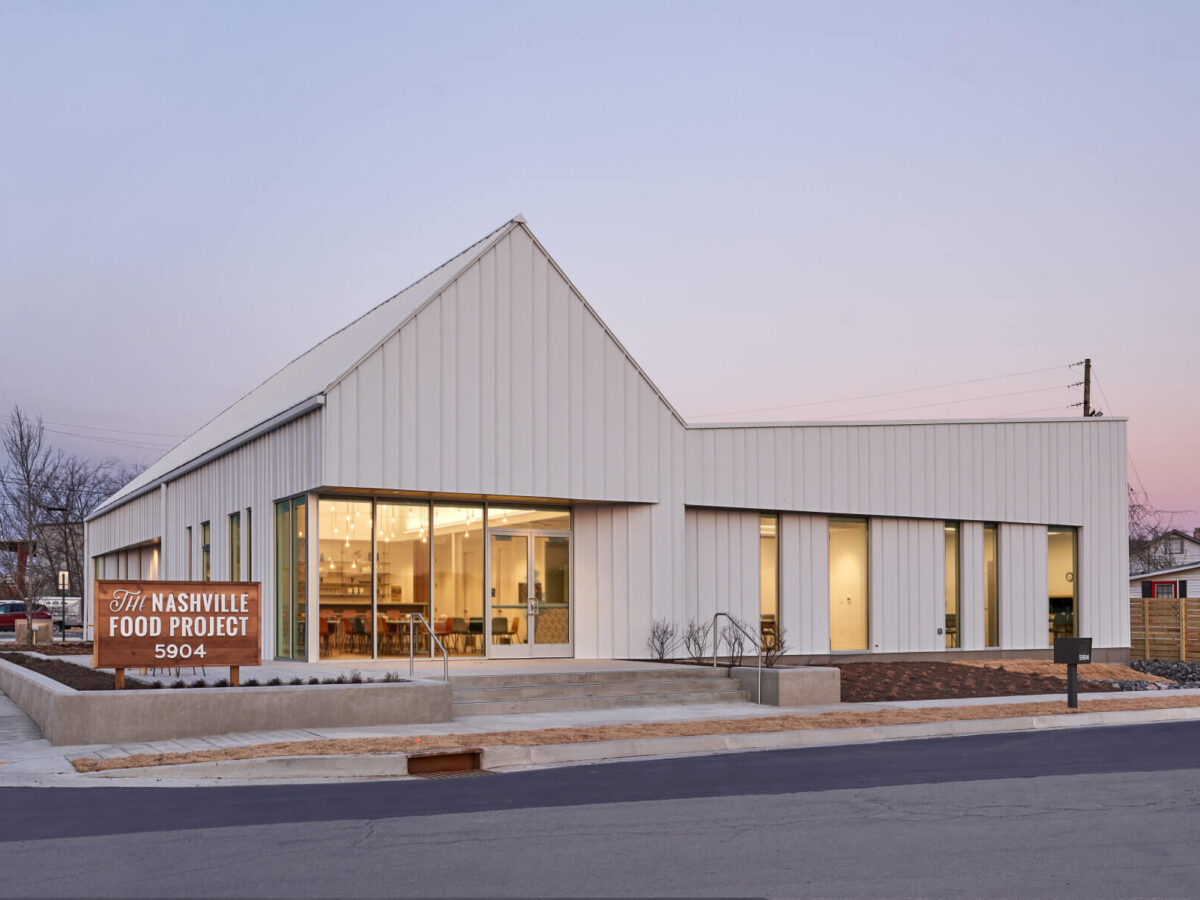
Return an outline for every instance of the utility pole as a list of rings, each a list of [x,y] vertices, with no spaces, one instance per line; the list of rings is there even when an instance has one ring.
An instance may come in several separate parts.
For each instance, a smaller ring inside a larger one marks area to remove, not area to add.
[[[1083,400],[1083,413],[1084,417],[1091,417],[1093,414],[1091,406],[1091,359],[1086,357],[1084,361]]]
[[[1071,407],[1082,407],[1084,417],[1098,417],[1103,415],[1102,411],[1094,409],[1091,402],[1092,361],[1089,357],[1080,362],[1071,363],[1070,368],[1082,365],[1084,369],[1083,380],[1067,386],[1071,388],[1083,386],[1083,399],[1081,403],[1070,404]]]

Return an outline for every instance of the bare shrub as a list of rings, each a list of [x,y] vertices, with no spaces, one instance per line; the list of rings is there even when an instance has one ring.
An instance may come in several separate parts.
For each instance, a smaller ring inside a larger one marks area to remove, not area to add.
[[[781,658],[785,656],[788,651],[785,629],[780,628],[770,635],[764,635],[762,648],[763,656],[763,665],[768,668],[774,668]]]
[[[728,667],[742,666],[745,649],[746,638],[738,626],[745,630],[745,623],[733,617],[732,621],[726,620],[720,631],[720,639],[727,649]]]
[[[679,629],[677,624],[665,619],[658,619],[652,623],[650,635],[647,640],[647,644],[651,657],[661,662],[674,650],[677,644]]]
[[[384,674],[382,681],[385,683],[396,683],[405,681],[398,671],[389,671]]]
[[[683,639],[684,648],[692,662],[702,663],[708,654],[710,638],[712,634],[712,625],[707,620],[702,623],[695,620],[689,620],[684,630]]]

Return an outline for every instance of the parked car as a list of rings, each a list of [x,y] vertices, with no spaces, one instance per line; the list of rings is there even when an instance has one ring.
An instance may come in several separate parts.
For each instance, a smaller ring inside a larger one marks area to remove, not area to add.
[[[25,617],[26,613],[25,603],[18,601],[0,601],[0,631],[14,631],[16,620]],[[44,605],[38,604],[34,606],[34,620],[51,620],[51,615]]]

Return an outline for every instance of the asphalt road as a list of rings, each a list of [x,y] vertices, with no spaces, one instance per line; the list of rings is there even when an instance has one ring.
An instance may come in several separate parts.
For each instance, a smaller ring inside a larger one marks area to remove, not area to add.
[[[991,896],[1104,897],[1194,896],[1200,887],[1200,722],[984,736],[595,765],[439,780],[222,788],[0,789],[4,864],[0,896],[255,896],[278,897],[443,896]]]

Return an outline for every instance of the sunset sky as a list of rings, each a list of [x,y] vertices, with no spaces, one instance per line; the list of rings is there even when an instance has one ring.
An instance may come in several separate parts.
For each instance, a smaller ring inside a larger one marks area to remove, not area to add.
[[[519,212],[603,318],[683,415],[696,421],[937,418],[1079,415],[1081,359],[1092,357],[1099,381],[1092,400],[1105,414],[1129,416],[1130,482],[1182,528],[1200,525],[1200,5],[1193,3],[677,3],[8,3],[0,4],[0,186],[1,416],[15,403],[44,419],[53,439],[71,451],[147,462],[312,345]]]

